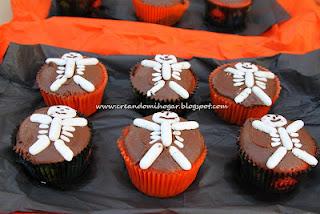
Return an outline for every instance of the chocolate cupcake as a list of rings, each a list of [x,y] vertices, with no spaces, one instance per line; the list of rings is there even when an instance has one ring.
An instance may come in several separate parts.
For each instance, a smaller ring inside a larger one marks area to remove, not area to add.
[[[42,183],[57,185],[61,185],[72,181],[80,175],[88,166],[92,150],[91,137],[91,129],[88,125],[88,120],[78,115],[75,110],[67,106],[53,106],[42,108],[37,110],[23,121],[14,136],[15,140],[14,150],[18,157],[19,161],[32,176]]]
[[[213,25],[219,29],[223,31],[238,31],[244,28],[245,26],[247,14],[252,4],[252,0],[207,0],[207,17],[209,22]]]
[[[118,146],[122,155],[131,180],[138,190],[150,196],[159,197],[171,197],[179,194],[186,190],[190,184],[194,181],[199,169],[205,158],[207,151],[204,143],[204,139],[199,129],[199,124],[194,121],[187,121],[176,114],[172,112],[159,112],[141,119],[135,119],[133,124],[124,129],[122,135],[118,141]]]
[[[281,88],[279,80],[277,76],[264,67],[247,62],[241,62],[237,63],[231,63],[220,66],[211,73],[209,77],[209,86],[211,94],[211,99],[213,104],[226,106],[226,108],[215,109],[216,113],[223,119],[228,122],[241,125],[249,118],[260,117],[268,113],[271,107],[279,97]]]
[[[71,52],[63,55],[62,58],[48,58],[45,64],[37,74],[37,82],[42,96],[45,102],[48,106],[55,105],[66,105],[75,109],[85,115],[88,116],[97,111],[96,106],[101,104],[108,78],[107,72],[103,64],[99,63],[98,59],[94,58],[87,58],[78,53]]]
[[[160,24],[164,25],[168,25],[170,26],[175,24],[180,21],[185,12],[189,7],[190,3],[189,4],[189,0],[133,0],[133,2],[138,19],[145,22]]]
[[[257,119],[248,119],[241,130],[239,142],[241,165],[241,172],[244,178],[251,183],[268,191],[273,192],[285,192],[293,189],[299,182],[301,176],[306,174],[312,167],[317,165],[317,146],[315,141],[304,128],[304,124],[302,120],[292,121],[286,120],[283,116],[278,115],[269,114]]]
[[[194,94],[197,87],[197,79],[191,68],[191,64],[185,61],[179,60],[173,55],[156,55],[154,59],[144,60],[133,68],[130,77],[131,83],[139,101],[148,104],[160,103],[163,104],[176,104],[188,101],[193,94]]]

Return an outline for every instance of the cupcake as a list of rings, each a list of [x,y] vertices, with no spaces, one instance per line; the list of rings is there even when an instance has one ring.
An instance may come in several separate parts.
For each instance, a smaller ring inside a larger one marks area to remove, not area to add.
[[[298,184],[301,177],[307,173],[312,167],[316,166],[318,162],[317,158],[317,146],[315,141],[304,128],[304,124],[302,120],[292,121],[286,120],[283,116],[279,115],[268,114],[260,118],[255,119],[251,118],[247,120],[241,130],[239,142],[241,165],[241,171],[243,178],[252,184],[271,192],[285,192],[293,189]]]
[[[159,24],[166,25],[170,26],[175,24],[180,21],[180,20],[186,11],[189,7],[189,0],[133,0],[133,2],[135,9],[137,17],[142,21],[146,22]]]
[[[199,129],[199,124],[194,121],[188,121],[179,117],[176,113],[170,112],[159,112],[141,119],[135,119],[132,125],[126,127],[118,141],[118,146],[125,163],[130,179],[136,188],[147,195],[162,198],[175,196],[185,191],[194,180],[200,167],[204,161],[207,152],[203,137]]]
[[[207,17],[209,22],[216,27],[220,28],[222,30],[240,30],[244,28],[245,26],[247,14],[252,4],[252,0],[206,0],[207,2]]]
[[[67,106],[57,105],[36,110],[33,114],[25,119],[20,125],[13,137],[14,141],[14,151],[18,157],[18,162],[22,164],[29,174],[42,183],[54,185],[60,185],[74,181],[77,177],[81,175],[88,165],[92,151],[91,134],[91,129],[88,125],[87,119],[79,116],[75,110]]]
[[[191,68],[191,64],[186,61],[178,60],[174,55],[157,55],[152,59],[144,60],[133,68],[130,75],[131,83],[139,101],[145,104],[153,104],[157,103],[164,104],[177,104],[188,101],[195,92],[197,87],[197,79]]]
[[[101,104],[108,78],[107,72],[103,64],[99,63],[98,59],[94,58],[87,58],[78,53],[71,53],[63,54],[62,58],[48,58],[45,64],[37,74],[37,83],[40,89],[41,94],[45,102],[48,106],[55,105],[66,105],[75,109],[84,115],[88,116],[97,111],[96,106],[97,105]]]
[[[231,63],[220,66],[211,73],[209,77],[209,85],[212,103],[215,105],[222,105],[228,108],[223,108],[215,109],[216,113],[224,120],[231,123],[241,125],[245,122],[247,118],[261,117],[266,114],[267,114],[271,107],[279,97],[281,88],[279,80],[277,76],[264,67],[247,62],[241,62],[237,63]]]

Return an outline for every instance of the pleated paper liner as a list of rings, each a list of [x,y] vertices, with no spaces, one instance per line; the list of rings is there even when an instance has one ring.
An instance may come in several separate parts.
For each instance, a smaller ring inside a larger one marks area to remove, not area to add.
[[[203,163],[205,159],[207,152],[206,147],[198,159],[193,163],[191,170],[187,171],[168,172],[163,172],[155,170],[145,170],[141,169],[138,165],[133,163],[130,158],[127,154],[124,144],[124,138],[128,133],[129,129],[127,126],[123,131],[122,135],[119,139],[117,143],[120,151],[125,163],[131,181],[136,188],[140,191],[149,196],[157,197],[162,198],[172,197],[177,195],[185,191],[192,183],[195,179],[197,175],[199,169]]]
[[[311,171],[311,166],[304,170],[298,170],[292,173],[276,173],[272,170],[268,170],[258,167],[250,157],[245,153],[246,152],[239,147],[239,152],[241,164],[240,174],[243,181],[247,183],[255,186],[266,192],[273,193],[284,193],[289,192],[295,189],[303,178]]]
[[[149,4],[143,2],[143,0],[133,0],[133,5],[134,5],[137,17],[142,21],[152,23],[166,25],[170,26],[175,24],[180,21],[180,20],[186,11],[189,7],[190,4],[189,0],[184,0],[183,3],[171,6],[156,6]]]
[[[74,109],[83,114],[86,116],[89,116],[96,112],[97,110],[96,106],[101,104],[106,86],[108,81],[108,74],[106,69],[100,62],[99,65],[101,67],[103,76],[103,80],[101,81],[100,85],[96,87],[95,91],[93,92],[82,94],[67,96],[60,96],[59,94],[55,93],[49,92],[40,87],[40,92],[46,104],[46,105],[50,106],[55,105],[65,105],[69,106]],[[39,81],[37,78],[37,82]]]
[[[207,18],[208,22],[214,26],[219,28],[219,31],[224,32],[234,32],[239,31],[245,28],[247,15],[251,7],[252,3],[252,1],[250,0],[239,3],[223,3],[222,1],[216,0],[206,0],[207,6]]]
[[[214,88],[213,82],[213,78],[216,76],[218,71],[214,70],[209,76],[209,86],[210,90],[211,100],[214,105],[225,105],[229,107],[226,109],[216,109],[214,110],[220,118],[230,123],[234,124],[241,125],[249,118],[260,118],[265,115],[269,112],[272,106],[262,106],[262,105],[250,107],[246,107],[240,104],[235,103],[232,99],[225,97],[219,94]],[[280,81],[277,76],[275,79],[276,83],[277,90],[275,95],[272,99],[273,105],[279,97],[281,89]]]
[[[64,189],[67,187],[77,179],[85,172],[89,165],[91,161],[93,151],[92,134],[91,138],[86,148],[81,152],[77,155],[73,157],[72,161],[65,161],[56,163],[46,164],[34,164],[23,157],[23,155],[15,152],[13,153],[16,157],[16,162],[21,165],[30,176],[39,182],[44,185],[51,186],[57,188]],[[15,128],[11,137],[12,146],[16,146],[16,136],[20,125]],[[92,125],[89,121],[88,125],[92,133]]]
[[[158,107],[158,105],[164,107],[170,106],[173,107],[177,106],[181,106],[181,103],[186,104],[190,104],[192,103],[192,99],[194,95],[198,88],[198,84],[199,82],[197,77],[195,73],[191,70],[192,73],[195,79],[195,86],[193,91],[188,93],[190,95],[188,99],[184,99],[180,97],[179,99],[171,100],[169,99],[165,100],[161,100],[155,99],[151,97],[148,97],[147,94],[135,88],[132,84],[132,74],[134,71],[135,66],[131,71],[130,74],[131,85],[133,89],[134,94],[138,104],[142,103],[144,105],[155,105]],[[148,108],[150,109],[138,109],[139,112],[144,115],[149,115],[158,112],[169,110],[176,113],[180,114],[180,116],[185,114],[186,113],[191,110],[178,108],[156,108],[152,109]]]

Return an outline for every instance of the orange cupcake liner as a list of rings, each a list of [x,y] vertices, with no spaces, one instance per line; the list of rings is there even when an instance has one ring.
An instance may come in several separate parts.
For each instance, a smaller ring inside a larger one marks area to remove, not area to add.
[[[106,86],[108,81],[108,77],[106,68],[100,63],[99,65],[102,69],[103,77],[102,76],[103,79],[99,86],[98,86],[94,92],[89,92],[91,93],[77,95],[67,96],[61,96],[56,94],[50,93],[40,88],[40,92],[46,104],[46,105],[50,106],[55,105],[66,105],[72,108],[73,108],[86,116],[90,116],[91,115],[97,111],[97,105],[101,104]]]
[[[213,78],[216,76],[217,72],[213,71],[209,76],[209,86],[210,90],[211,100],[214,105],[225,105],[229,107],[226,109],[215,109],[215,111],[219,117],[220,117],[224,120],[230,123],[239,125],[243,125],[247,118],[260,118],[265,115],[269,112],[272,106],[262,106],[262,105],[250,107],[246,107],[240,104],[235,103],[234,100],[225,97],[221,95],[214,89],[213,84]],[[278,77],[275,78],[277,90],[275,95],[272,99],[272,103],[274,104],[279,97],[280,95],[281,88],[280,81]]]
[[[148,4],[145,3],[141,0],[133,0],[133,2],[136,12],[137,17],[141,20],[145,22],[155,23],[157,24],[168,25],[170,26],[175,24],[181,19],[185,12],[189,7],[190,3],[189,0],[185,0],[183,4],[179,4],[172,6],[155,6]]]
[[[130,158],[127,154],[124,144],[124,138],[128,133],[129,129],[128,127],[123,130],[122,137],[121,136],[117,143],[121,154],[123,158],[131,181],[136,188],[140,191],[149,196],[157,197],[162,198],[172,197],[177,195],[185,191],[192,183],[195,179],[199,170],[205,159],[207,152],[206,147],[198,159],[193,164],[191,170],[187,171],[183,171],[183,170],[171,173],[159,171],[151,169],[143,170],[138,165],[133,163]]]

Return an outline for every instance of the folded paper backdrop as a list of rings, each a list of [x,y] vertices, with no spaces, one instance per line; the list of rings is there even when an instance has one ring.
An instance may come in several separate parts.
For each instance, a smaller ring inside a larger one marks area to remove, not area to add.
[[[229,33],[244,35],[260,35],[275,24],[288,20],[290,17],[284,9],[278,4],[276,0],[255,0],[248,14],[245,28],[238,31],[231,32]],[[174,27],[215,32],[220,30],[208,24],[206,20],[206,0],[190,0],[190,6],[182,18]],[[99,18],[108,18],[118,20],[138,21],[135,12],[132,0],[102,0],[99,8],[97,8],[93,15]],[[49,16],[61,16],[61,12],[57,0],[52,0]]]
[[[129,180],[122,158],[117,148],[116,141],[120,135],[122,128],[132,123],[134,118],[143,117],[138,111],[128,110],[100,110],[89,118],[93,125],[94,132],[93,141],[95,146],[94,159],[90,169],[83,178],[78,181],[76,185],[66,191],[60,191],[41,186],[29,179],[15,162],[10,139],[13,131],[25,117],[29,116],[34,110],[44,105],[38,89],[35,83],[35,76],[47,57],[59,57],[68,50],[41,45],[31,46],[24,46],[12,44],[9,48],[3,62],[0,66],[0,122],[1,126],[0,143],[0,212],[36,210],[64,212],[71,213],[110,213],[114,214],[141,213],[159,213],[167,209],[180,213],[262,213],[278,212],[291,213],[318,212],[320,208],[319,198],[320,190],[320,167],[318,166],[295,192],[283,196],[267,195],[239,182],[239,162],[236,142],[240,127],[227,124],[217,117],[212,110],[189,112],[184,116],[189,120],[195,120],[199,122],[201,131],[205,138],[208,149],[208,155],[194,183],[182,194],[176,197],[168,199],[158,199],[146,196],[136,190]],[[278,75],[281,81],[282,91],[279,99],[272,109],[273,113],[281,114],[287,118],[304,120],[307,129],[320,144],[320,101],[319,97],[320,75],[318,70],[320,65],[320,50],[304,55],[292,55],[282,54],[271,57],[263,58],[240,59],[258,63],[270,69]],[[82,53],[88,56],[97,57],[106,67],[110,76],[108,85],[102,104],[130,104],[135,103],[129,79],[129,69],[138,62],[151,56],[107,56]],[[210,99],[208,81],[209,73],[217,66],[227,62],[213,59],[193,58],[190,62],[199,79],[199,87],[193,99],[196,104],[207,104]]]
[[[51,0],[11,0],[13,9],[14,16],[13,21],[0,27],[0,58],[1,60],[10,42],[15,42],[25,44],[37,44],[41,43],[60,47],[92,52],[100,54],[143,54],[172,53],[182,57],[189,58],[193,56],[204,57],[212,57],[220,59],[246,57],[269,56],[282,52],[289,53],[305,53],[320,48],[320,11],[320,7],[312,0],[303,1],[299,0],[277,0],[289,13],[292,18],[284,23],[275,25],[267,32],[261,36],[246,36],[230,35],[200,31],[179,29],[157,25],[135,22],[80,18],[54,17],[46,20],[51,4]]]

